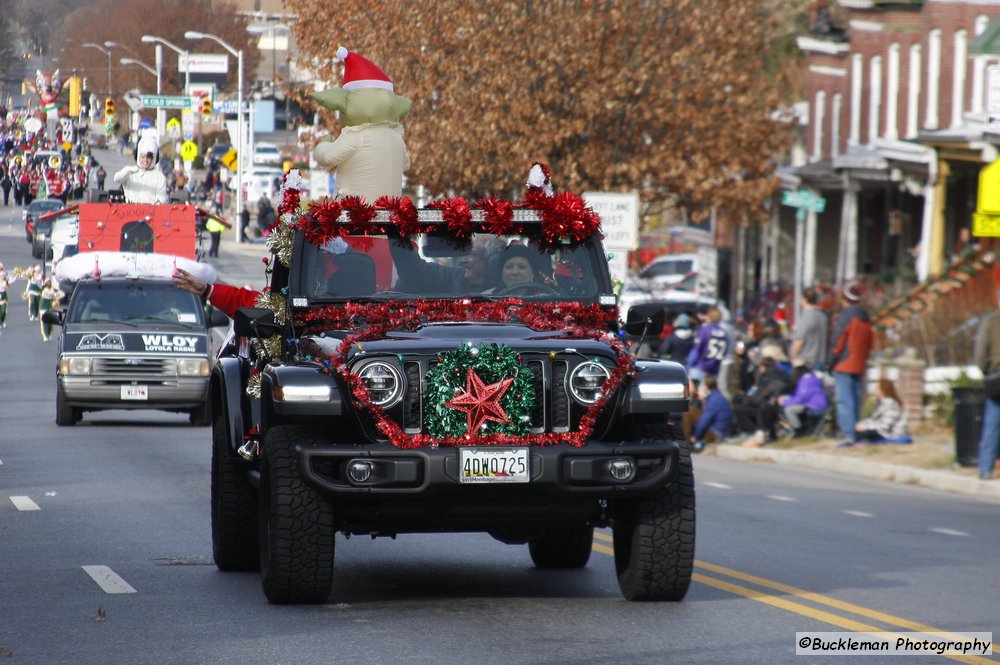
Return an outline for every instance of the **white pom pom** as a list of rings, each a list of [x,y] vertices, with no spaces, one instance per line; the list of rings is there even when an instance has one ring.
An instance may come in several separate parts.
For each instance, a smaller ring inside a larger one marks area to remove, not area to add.
[[[338,46],[336,53],[336,57],[342,61],[345,60],[349,52],[344,46]]]
[[[530,186],[541,187],[545,184],[545,174],[538,164],[532,166],[529,172],[527,184]]]

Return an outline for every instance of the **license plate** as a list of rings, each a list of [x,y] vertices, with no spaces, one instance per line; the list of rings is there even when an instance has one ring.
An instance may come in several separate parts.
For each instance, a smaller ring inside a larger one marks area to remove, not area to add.
[[[136,386],[121,386],[121,400],[148,400],[148,386],[142,385]]]
[[[529,448],[460,448],[460,483],[529,483]]]

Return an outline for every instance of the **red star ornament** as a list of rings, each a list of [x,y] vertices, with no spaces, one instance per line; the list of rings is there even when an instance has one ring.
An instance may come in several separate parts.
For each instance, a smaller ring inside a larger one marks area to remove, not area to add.
[[[508,423],[508,416],[499,403],[500,398],[505,394],[512,382],[513,378],[507,378],[494,384],[486,385],[471,367],[467,371],[465,392],[443,404],[444,406],[465,412],[467,416],[467,434],[475,434],[486,420],[490,420],[501,423]]]

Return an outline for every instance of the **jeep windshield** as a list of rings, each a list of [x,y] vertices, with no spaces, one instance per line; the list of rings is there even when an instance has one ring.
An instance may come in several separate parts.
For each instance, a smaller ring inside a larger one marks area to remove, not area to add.
[[[195,295],[180,289],[167,282],[122,279],[118,280],[86,281],[77,284],[66,318],[66,324],[94,324],[101,325],[111,323],[136,326],[145,323],[190,327],[204,327],[204,317],[199,300]]]
[[[334,239],[320,248],[301,238],[301,262],[290,283],[292,295],[307,298],[309,302],[328,302],[350,300],[457,298],[554,300],[596,303],[601,295],[611,295],[606,258],[599,244],[591,241],[573,244],[558,244],[543,250],[531,235],[475,233],[468,240],[458,241],[446,236],[427,233],[404,239],[382,235],[349,235]]]

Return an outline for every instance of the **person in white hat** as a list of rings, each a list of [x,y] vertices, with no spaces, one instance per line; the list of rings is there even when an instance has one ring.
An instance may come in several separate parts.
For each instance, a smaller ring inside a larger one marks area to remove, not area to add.
[[[136,165],[127,166],[117,172],[113,177],[113,182],[122,186],[126,202],[133,203],[155,204],[168,202],[165,176],[156,166],[158,159],[158,146],[155,138],[147,135],[142,137],[138,142],[137,149]]]

